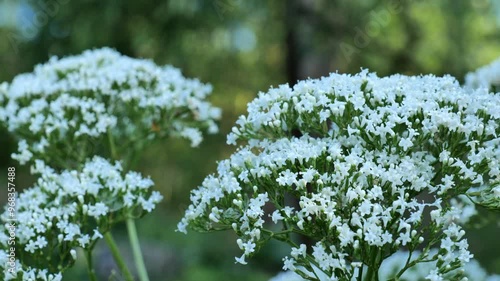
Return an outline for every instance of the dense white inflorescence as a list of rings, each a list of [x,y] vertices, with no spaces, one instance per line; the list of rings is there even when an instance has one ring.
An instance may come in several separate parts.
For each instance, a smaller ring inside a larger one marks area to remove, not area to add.
[[[228,143],[235,144],[237,140],[273,139],[308,134],[312,136],[347,137],[353,142],[359,142],[363,149],[383,148],[405,153],[414,150],[424,151],[440,159],[448,158],[455,171],[459,172],[466,182],[460,184],[448,182],[459,188],[469,189],[472,185],[481,186],[479,200],[485,202],[488,208],[500,209],[500,137],[500,93],[488,93],[486,89],[470,90],[461,88],[456,80],[450,76],[442,77],[429,76],[411,77],[401,75],[379,78],[374,74],[364,71],[354,76],[334,74],[321,79],[301,81],[293,88],[283,85],[266,93],[260,93],[258,98],[251,102],[248,107],[249,116],[241,116],[233,130],[228,136]],[[474,173],[467,165],[475,165],[477,170],[482,170],[481,165],[487,165],[488,174]],[[482,184],[483,176],[487,177],[489,183]]]
[[[80,171],[64,171],[59,173],[37,160],[33,168],[35,173],[39,173],[40,177],[34,186],[23,191],[16,201],[16,224],[15,243],[17,251],[15,256],[22,262],[18,270],[27,272],[34,268],[46,268],[52,273],[60,272],[72,265],[76,257],[75,248],[91,250],[97,241],[118,222],[130,217],[138,217],[152,211],[162,198],[159,192],[151,190],[153,183],[149,178],[144,178],[137,172],[123,172],[120,163],[112,164],[100,157],[95,157],[90,161],[86,162]],[[9,240],[12,236],[6,226],[0,226],[0,244],[3,249],[9,249]],[[3,225],[8,225],[9,210],[0,217]]]
[[[237,140],[249,141],[227,160],[219,162],[217,173],[206,178],[201,187],[192,192],[190,205],[178,226],[179,231],[186,232],[188,227],[197,230],[233,229],[239,237],[237,243],[244,253],[235,260],[241,264],[269,239],[274,238],[288,243],[293,247],[290,256],[284,258],[284,268],[309,277],[318,268],[331,280],[350,280],[358,275],[363,265],[377,270],[384,258],[403,247],[411,249],[425,248],[418,258],[436,261],[433,280],[452,275],[458,278],[463,273],[459,270],[471,257],[461,224],[474,214],[473,206],[453,197],[477,187],[500,201],[495,191],[500,183],[500,95],[481,90],[471,93],[461,88],[454,78],[429,76],[411,77],[399,75],[382,78],[364,71],[354,76],[334,74],[321,79],[302,81],[292,88],[285,85],[261,94],[248,107],[249,115],[240,117],[227,142],[235,145]],[[297,245],[291,240],[290,233],[300,233],[315,242],[311,245]],[[430,248],[439,248],[438,254],[430,255]]]
[[[12,261],[10,261],[8,253],[2,249],[0,249],[0,277],[2,277],[4,281],[11,281],[9,280],[18,281],[62,281],[62,273],[49,273],[47,269],[40,269],[29,267],[23,268],[21,264],[17,259],[15,262],[16,265],[13,267],[5,266]]]
[[[215,120],[220,118],[221,112],[205,100],[212,90],[211,86],[194,79],[185,78],[178,69],[170,66],[160,67],[151,61],[126,57],[111,49],[104,48],[99,50],[86,51],[80,55],[59,59],[54,57],[47,63],[36,66],[33,72],[17,76],[10,84],[4,83],[0,85],[0,122],[5,123],[8,130],[14,133],[20,138],[18,152],[12,156],[21,163],[42,159],[51,162],[63,161],[69,158],[78,162],[92,155],[92,146],[99,142],[109,134],[126,150],[136,143],[159,136],[174,135],[189,139],[194,147],[202,140],[201,130],[206,130],[210,133],[214,133],[218,130]],[[59,153],[61,159],[55,158]]]
[[[471,88],[483,88],[497,92],[500,88],[500,58],[489,64],[479,68],[472,72],[467,73],[465,77],[465,86]]]
[[[395,276],[405,265],[405,263],[411,253],[403,251],[398,251],[384,261],[379,272],[379,280],[389,280]],[[461,280],[480,281],[500,281],[500,275],[489,275],[480,265],[476,260],[472,260],[463,267],[464,274],[467,279],[463,279]],[[418,263],[413,267],[406,271],[401,275],[400,280],[430,280],[433,275],[428,273],[436,269],[436,262],[427,262],[425,263]],[[417,251],[411,254],[413,256],[419,256],[421,252]],[[444,280],[455,280],[448,276],[444,276]],[[435,251],[431,251],[431,254],[435,254]]]
[[[410,254],[409,252],[399,251],[384,260],[384,261],[381,265],[378,275],[378,280],[394,280],[393,278],[397,275],[400,270],[404,268],[406,262]],[[436,262],[427,262],[425,263],[419,263],[407,270],[400,276],[398,280],[406,281],[419,280],[429,280],[433,276],[428,273],[436,268]],[[500,275],[489,275],[480,265],[476,260],[472,260],[464,266],[464,274],[467,279],[463,279],[461,280],[488,281],[500,281]],[[292,271],[288,271],[284,272],[281,272],[268,281],[306,281],[297,274]],[[419,256],[421,252],[417,251],[411,254],[413,256]],[[453,280],[448,276],[444,276],[444,280]],[[436,253],[435,251],[431,251],[432,255]],[[413,261],[416,259],[410,259]]]

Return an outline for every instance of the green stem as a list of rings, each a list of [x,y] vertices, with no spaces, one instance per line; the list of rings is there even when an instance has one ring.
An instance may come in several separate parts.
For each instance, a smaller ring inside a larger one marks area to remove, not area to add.
[[[111,131],[112,130],[108,130],[108,139],[110,147],[111,154],[111,158],[114,160],[117,160],[118,155],[117,154],[116,148]]]
[[[130,218],[129,217],[126,221],[129,237],[132,248],[133,254],[137,269],[140,281],[149,281],[149,279],[145,264],[143,258],[141,250],[137,233],[136,225],[134,220]]]
[[[373,281],[374,272],[373,267],[372,265],[369,265],[367,269],[366,277],[366,281]]]
[[[361,264],[361,266],[359,270],[358,281],[362,281],[363,279],[363,265],[365,264]]]
[[[141,251],[139,241],[135,224],[135,221],[131,218],[127,218],[126,222],[127,226],[128,234],[136,266],[140,281],[149,281],[148,275]],[[108,138],[111,152],[111,156],[113,160],[117,160],[118,158],[117,152],[113,137],[110,130],[108,132]],[[129,168],[129,163],[125,163],[125,168]]]
[[[366,275],[366,281],[379,281],[378,274],[378,270],[380,266],[381,260],[381,250],[375,247],[373,247],[373,251],[370,251],[371,259],[371,261],[369,265],[368,264],[368,269]]]
[[[114,259],[118,266],[121,272],[127,281],[133,281],[134,279],[123,259],[115,242],[111,234],[112,233],[108,231],[104,236],[105,240],[108,245],[110,249]]]
[[[97,281],[97,279],[95,271],[93,268],[92,263],[92,251],[90,250],[88,250],[84,252],[86,252],[87,268],[89,277],[91,281]]]
[[[410,266],[411,268],[412,262],[411,264],[411,259],[413,251],[410,251],[405,266],[400,270],[396,276],[395,280],[399,280],[399,279]]]

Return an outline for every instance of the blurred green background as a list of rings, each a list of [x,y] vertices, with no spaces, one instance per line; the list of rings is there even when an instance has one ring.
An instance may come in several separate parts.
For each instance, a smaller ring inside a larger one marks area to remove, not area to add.
[[[228,157],[236,148],[225,145],[225,137],[238,115],[246,113],[246,106],[259,92],[284,83],[294,84],[298,79],[321,77],[335,71],[354,73],[366,67],[382,76],[397,73],[413,75],[423,73],[450,74],[462,81],[465,73],[487,63],[500,56],[500,2],[495,0],[443,1],[309,0],[245,1],[241,0],[111,1],[87,0],[0,0],[0,81],[11,81],[16,74],[31,71],[36,64],[47,61],[49,57],[77,54],[87,49],[108,46],[132,57],[152,58],[158,64],[170,64],[181,69],[186,76],[199,78],[215,87],[210,101],[224,110],[219,135],[207,137],[199,148],[192,149],[186,141],[171,139],[155,144],[144,154],[139,168],[142,173],[150,175],[165,198],[159,209],[138,222],[139,232],[152,280],[196,281],[201,280],[267,280],[278,272],[286,250],[276,243],[270,244],[246,266],[234,264],[234,255],[241,255],[231,233],[200,234],[191,232],[188,236],[173,231],[189,202],[189,192],[200,184],[205,176],[215,171],[216,161]],[[500,247],[497,238],[500,228],[498,224],[485,226],[480,230],[470,232],[469,241],[473,252],[489,272],[500,274]],[[0,169],[6,171],[7,165],[18,167],[18,186],[28,187],[33,181],[25,167],[19,167],[9,158],[15,148],[14,141],[3,130],[0,134]],[[96,256],[98,271],[108,273],[113,266],[105,247],[99,247]],[[64,280],[86,280],[83,258]],[[123,228],[115,231],[125,253],[129,251]],[[5,192],[2,188],[0,202],[5,200]]]

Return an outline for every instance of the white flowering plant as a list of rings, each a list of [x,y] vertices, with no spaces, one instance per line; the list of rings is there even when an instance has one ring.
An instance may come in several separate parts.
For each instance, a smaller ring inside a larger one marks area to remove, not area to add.
[[[499,92],[500,88],[500,57],[487,65],[481,67],[474,71],[467,73],[465,77],[465,87],[473,89],[485,89],[494,92]],[[500,203],[498,198],[500,197],[500,185],[492,189],[483,187],[482,188],[478,188],[473,192],[468,193],[472,195],[480,202],[482,202],[484,207],[495,210],[500,210]]]
[[[409,252],[402,251],[398,251],[386,259],[385,259],[380,268],[379,275],[379,280],[389,280],[403,268],[410,254]],[[471,280],[478,281],[500,281],[500,275],[489,275],[480,265],[476,260],[472,260],[464,266],[465,276]],[[404,281],[421,281],[426,280],[426,277],[429,271],[433,270],[436,266],[436,262],[428,262],[426,263],[419,263],[409,269],[401,276],[399,280]],[[268,281],[306,281],[304,279],[292,271],[284,271],[286,272],[281,272]],[[444,280],[454,280],[451,276],[444,276]]]
[[[0,104],[0,122],[6,124],[7,129],[19,138],[18,152],[12,156],[22,164],[32,162],[36,159],[41,159],[55,166],[64,168],[77,165],[87,158],[95,155],[98,144],[107,144],[105,151],[115,150],[115,154],[128,162],[152,139],[173,135],[189,139],[194,147],[202,141],[202,129],[214,134],[219,130],[215,122],[220,116],[220,110],[205,100],[212,90],[210,84],[204,84],[197,80],[183,77],[179,70],[170,66],[161,67],[149,60],[130,58],[108,48],[86,51],[80,55],[59,59],[54,57],[47,63],[36,66],[33,72],[19,75],[11,82],[0,85]],[[113,144],[109,144],[107,138],[112,138]]]
[[[405,262],[409,258],[409,253],[404,251],[399,251],[394,254],[385,260],[381,267],[380,278],[382,280],[388,280],[403,267]],[[496,274],[489,275],[480,265],[476,260],[472,260],[463,267],[464,274],[469,280],[480,281],[500,281],[500,275]],[[426,280],[426,277],[429,271],[433,270],[436,266],[436,262],[428,262],[426,263],[419,263],[405,272],[401,277],[400,281]],[[454,280],[452,276],[448,276],[444,275],[444,280]]]
[[[200,187],[192,192],[190,205],[177,228],[183,233],[189,228],[199,231],[231,229],[239,236],[237,243],[244,253],[235,260],[242,264],[271,238],[289,243],[291,249],[290,256],[285,257],[283,268],[291,270],[308,280],[379,280],[379,269],[384,260],[402,248],[409,250],[410,254],[403,267],[390,278],[397,280],[408,270],[420,263],[434,262],[435,266],[426,275],[427,280],[459,279],[465,277],[463,267],[472,258],[462,225],[475,213],[472,201],[498,209],[499,198],[497,191],[500,181],[500,95],[481,90],[469,91],[461,87],[454,78],[429,76],[410,77],[399,75],[381,78],[365,70],[355,76],[332,74],[321,79],[302,81],[292,88],[286,85],[262,93],[248,105],[248,115],[240,117],[228,138],[228,144],[247,141],[230,159],[219,162],[216,175],[209,175]],[[491,196],[493,203],[478,200],[476,188]],[[292,234],[299,234],[311,241],[309,245],[297,243]]]
[[[62,281],[62,273],[51,273],[46,269],[40,269],[31,267],[23,268],[20,262],[16,259],[14,269],[15,267],[15,274],[9,271],[5,273],[0,273],[0,276],[4,278],[3,280],[9,280],[36,281],[40,280],[45,281]],[[0,262],[3,264],[1,265],[10,263],[9,256],[4,250],[0,250]],[[3,265],[0,270],[4,271]]]
[[[465,85],[466,87],[475,89],[480,88],[484,88],[494,92],[500,92],[500,57],[489,64],[481,67],[474,71],[467,73],[465,77]]]
[[[119,163],[112,164],[100,157],[96,157],[90,161],[84,164],[81,170],[64,171],[60,174],[47,167],[38,159],[34,168],[40,177],[34,187],[23,190],[16,202],[16,215],[17,219],[15,245],[18,250],[16,253],[21,265],[18,269],[27,268],[45,268],[51,273],[62,272],[74,263],[76,259],[76,249],[81,247],[89,258],[97,240],[105,235],[110,239],[109,232],[116,224],[130,218],[137,218],[153,210],[163,197],[156,191],[152,191],[153,182],[135,172],[124,173]],[[5,228],[0,234],[0,245],[9,248],[10,231]],[[1,218],[4,225],[8,225],[10,211],[6,209]],[[9,273],[5,267],[3,280],[8,280]]]
[[[117,223],[126,222],[138,276],[141,281],[149,280],[139,244],[135,220],[152,211],[162,198],[159,192],[152,190],[153,182],[130,170],[147,144],[154,140],[171,136],[189,139],[192,146],[198,146],[202,139],[202,132],[217,133],[216,120],[220,118],[221,111],[206,100],[213,88],[195,79],[184,78],[178,69],[171,66],[158,66],[150,60],[130,58],[108,48],[86,51],[82,54],[59,59],[54,57],[47,63],[36,66],[33,72],[16,76],[12,82],[0,84],[0,123],[18,139],[18,151],[11,156],[21,164],[31,164],[32,173],[40,176],[34,187],[24,190],[17,199],[15,216],[19,221],[13,236],[8,220],[13,211],[7,207],[1,219],[4,226],[0,228],[0,276],[7,280],[61,280],[63,272],[75,262],[77,249],[82,249],[86,256],[90,280],[98,280],[93,268],[92,253],[96,240],[105,238],[124,279],[130,281],[134,279],[111,234],[111,230]],[[10,256],[15,248],[15,260]]]

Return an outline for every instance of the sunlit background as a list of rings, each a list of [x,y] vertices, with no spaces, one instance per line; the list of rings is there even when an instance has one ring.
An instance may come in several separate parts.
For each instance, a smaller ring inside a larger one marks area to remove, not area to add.
[[[193,232],[186,236],[174,231],[189,201],[189,192],[200,184],[205,176],[215,171],[216,161],[228,157],[236,148],[225,145],[225,137],[238,115],[246,113],[246,106],[259,92],[284,83],[294,84],[298,79],[315,78],[326,75],[330,72],[355,73],[366,67],[382,76],[397,73],[413,75],[432,73],[438,75],[451,74],[461,81],[466,73],[500,56],[500,1],[476,0],[465,1],[447,0],[438,1],[424,0],[389,1],[365,0],[289,0],[271,1],[215,0],[139,1],[133,0],[111,1],[89,0],[0,0],[0,81],[11,81],[15,75],[31,71],[36,64],[47,61],[49,57],[78,54],[87,49],[109,46],[126,55],[152,59],[158,64],[170,64],[181,69],[186,76],[198,78],[215,86],[210,102],[224,109],[220,135],[207,137],[199,148],[192,149],[186,141],[170,139],[151,146],[143,156],[139,170],[153,179],[165,198],[159,209],[138,222],[140,236],[152,280],[200,281],[225,280],[254,281],[267,280],[279,271],[286,251],[279,243],[271,244],[245,266],[234,264],[234,255],[240,255],[232,233],[198,234]],[[473,253],[490,273],[500,274],[500,245],[498,241],[499,225],[483,225],[478,218],[479,230],[471,231],[468,237]],[[5,131],[0,131],[0,171],[11,165],[18,167],[17,186],[28,187],[33,181],[26,167],[20,167],[10,159],[16,143]],[[107,277],[113,266],[111,256],[103,245],[96,253],[97,270]],[[87,280],[83,258],[67,275],[65,280]],[[129,252],[123,226],[114,233],[120,239],[123,252]],[[0,202],[5,203],[5,192],[2,188]],[[0,177],[0,183],[5,186],[6,177]]]

